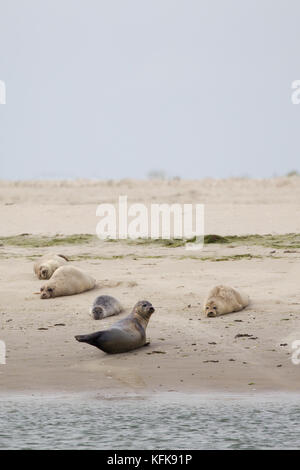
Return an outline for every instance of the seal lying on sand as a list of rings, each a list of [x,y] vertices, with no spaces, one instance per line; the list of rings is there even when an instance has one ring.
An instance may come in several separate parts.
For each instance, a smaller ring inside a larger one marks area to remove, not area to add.
[[[106,317],[116,315],[120,313],[123,309],[119,301],[111,296],[105,295],[101,295],[96,298],[94,302],[90,312],[93,318],[96,320],[102,319]]]
[[[40,258],[39,260],[35,262],[34,267],[34,271],[36,275],[39,279],[50,279],[53,273],[61,266],[65,265],[69,261],[68,258],[63,255],[59,254],[48,253]]]
[[[79,269],[73,266],[62,266],[56,270],[49,281],[41,287],[40,292],[41,292],[40,299],[47,299],[53,297],[72,295],[84,292],[91,289],[95,287],[96,283],[95,279],[93,277]]]
[[[249,303],[249,298],[245,293],[241,293],[230,287],[220,285],[215,287],[210,291],[208,296],[204,304],[204,312],[207,317],[214,317],[225,314],[239,311],[246,307]]]
[[[75,336],[75,339],[80,342],[85,342],[98,348],[107,353],[120,353],[129,351],[140,347],[146,345],[146,328],[151,316],[155,310],[150,302],[146,301],[139,301],[134,307],[132,313],[124,319],[117,322],[111,327],[109,329],[85,335],[81,335]]]

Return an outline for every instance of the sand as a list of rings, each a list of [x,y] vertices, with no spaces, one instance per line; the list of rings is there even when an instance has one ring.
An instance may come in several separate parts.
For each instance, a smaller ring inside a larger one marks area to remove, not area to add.
[[[70,243],[56,247],[16,246],[4,240],[0,249],[0,339],[5,341],[7,349],[6,365],[0,365],[0,391],[40,391],[75,392],[97,390],[106,394],[115,393],[169,391],[191,392],[210,391],[242,391],[257,390],[296,391],[300,389],[300,366],[292,364],[292,341],[300,338],[300,248],[272,247],[259,244],[207,244],[201,252],[189,252],[182,246],[175,248],[154,244],[136,245],[121,241],[112,243],[96,239],[84,244]],[[300,233],[300,177],[263,180],[238,179],[186,181],[96,181],[0,182],[1,237],[28,233],[38,237],[46,235],[94,234],[97,222],[96,206],[104,202],[117,202],[119,195],[128,195],[128,202],[205,203],[205,232],[226,235]],[[147,334],[151,341],[149,346],[126,354],[108,355],[97,349],[74,341],[74,335],[104,329],[129,313],[136,301],[145,299],[151,301],[156,309],[149,323]],[[33,274],[33,263],[36,257],[53,250],[69,256],[73,264],[95,276],[98,282],[97,289],[78,295],[42,301],[36,293],[42,284]],[[245,291],[252,299],[247,310],[213,319],[204,318],[201,305],[209,289],[220,282]],[[101,293],[116,296],[125,307],[125,313],[96,322],[89,315],[89,309],[95,297]]]

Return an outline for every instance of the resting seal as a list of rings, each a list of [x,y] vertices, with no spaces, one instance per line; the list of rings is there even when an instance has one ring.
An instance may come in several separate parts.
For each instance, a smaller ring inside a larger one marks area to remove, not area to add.
[[[119,301],[111,296],[105,295],[101,295],[96,298],[91,309],[90,313],[92,317],[96,320],[102,319],[106,317],[116,315],[120,313],[123,309]]]
[[[34,267],[34,271],[36,275],[39,279],[50,279],[53,273],[61,266],[65,265],[69,261],[68,258],[63,255],[59,254],[48,253],[40,258],[39,260],[35,262]]]
[[[53,297],[72,295],[84,292],[91,289],[95,287],[96,283],[95,279],[88,274],[77,268],[73,266],[62,266],[57,269],[54,273],[49,281],[41,287],[40,292],[41,292],[40,299],[47,299]]]
[[[249,298],[245,293],[240,293],[234,289],[230,287],[220,285],[215,287],[210,291],[206,300],[203,307],[205,315],[208,317],[214,317],[225,314],[239,311],[246,307],[249,303]]]
[[[107,353],[120,353],[129,351],[140,347],[146,345],[146,328],[152,314],[155,310],[150,302],[146,301],[139,301],[134,307],[132,313],[124,319],[117,322],[111,327],[109,329],[85,335],[81,335],[75,336],[75,339],[80,342],[85,342],[98,348]]]

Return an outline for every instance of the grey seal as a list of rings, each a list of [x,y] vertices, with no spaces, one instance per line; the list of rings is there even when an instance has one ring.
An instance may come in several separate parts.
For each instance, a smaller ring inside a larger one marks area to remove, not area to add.
[[[96,320],[102,319],[106,317],[116,315],[122,312],[123,309],[119,301],[113,297],[108,295],[101,295],[96,298],[91,309],[90,313],[92,317]]]
[[[217,317],[217,316],[239,311],[243,309],[248,306],[249,302],[249,297],[244,293],[227,286],[220,285],[213,288],[209,293],[204,303],[203,309],[206,316],[209,317]]]
[[[75,339],[80,342],[84,342],[94,346],[109,354],[126,352],[143,346],[147,344],[146,337],[146,329],[150,318],[155,310],[151,303],[147,301],[139,301],[135,305],[131,314],[124,319],[117,322],[112,326],[109,329],[85,335],[79,335],[75,336]]]
[[[34,263],[34,271],[36,275],[39,279],[43,279],[47,280],[50,279],[54,272],[60,267],[64,265],[69,261],[67,257],[61,254],[48,253],[40,258],[39,260]]]
[[[96,284],[96,280],[91,276],[80,269],[73,266],[60,266],[54,273],[50,279],[41,287],[40,292],[40,299],[47,299],[60,296],[64,296],[78,294],[94,288]]]

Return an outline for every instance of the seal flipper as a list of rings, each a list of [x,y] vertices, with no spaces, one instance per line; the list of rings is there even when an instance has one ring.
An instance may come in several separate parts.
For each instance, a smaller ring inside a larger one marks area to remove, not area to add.
[[[77,335],[76,334],[75,339],[80,342],[84,342],[94,346],[99,347],[98,345],[98,341],[104,332],[102,331],[98,331],[100,332],[97,332],[85,335]]]
[[[64,259],[68,262],[69,260],[65,255],[59,254],[58,255],[58,256]]]

